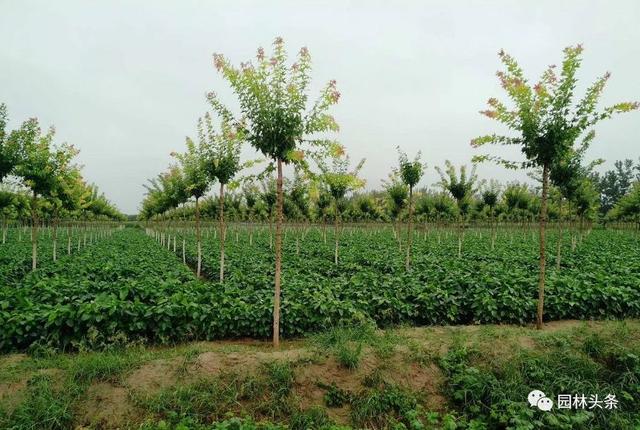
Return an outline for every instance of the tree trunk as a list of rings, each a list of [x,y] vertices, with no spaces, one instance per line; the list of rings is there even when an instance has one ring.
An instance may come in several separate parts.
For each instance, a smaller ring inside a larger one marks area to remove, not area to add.
[[[495,219],[494,208],[492,208],[491,211],[491,251],[495,251],[496,231],[496,224]]]
[[[326,220],[324,214],[322,218],[323,228],[323,237],[324,243],[326,246],[327,242],[326,225]]]
[[[539,230],[539,242],[540,247],[539,251],[540,255],[539,260],[539,277],[538,294],[536,329],[542,329],[543,323],[544,293],[545,281],[546,259],[545,239],[547,216],[547,202],[548,194],[549,172],[548,165],[543,165],[542,189]]]
[[[31,236],[32,246],[32,270],[35,270],[37,267],[37,237],[38,233],[37,218],[36,207],[37,199],[36,201],[37,196],[35,191],[33,191],[32,204],[31,210],[32,212],[32,232]]]
[[[195,211],[196,219],[196,231],[197,253],[197,277],[200,277],[201,273],[202,256],[201,253],[201,241],[200,220],[199,199],[200,198],[196,197]]]
[[[458,229],[458,258],[462,258],[462,245],[464,232],[463,221],[462,215],[461,215],[459,220]]]
[[[224,220],[224,185],[222,182],[220,185],[220,203],[219,218],[220,240],[220,268],[219,279],[221,283],[224,282],[224,275],[225,253],[225,240],[226,236]]]
[[[271,250],[273,247],[273,215],[271,212],[269,215],[269,249]]]
[[[336,199],[335,201],[335,218],[334,233],[335,239],[334,258],[334,262],[337,266],[338,263],[339,253],[339,214],[338,203]]]
[[[57,217],[54,213],[53,224],[53,241],[52,239],[53,245],[53,250],[52,255],[54,263],[57,259]]]
[[[401,229],[400,216],[400,214],[398,214],[394,222],[393,228],[394,236],[397,240],[398,245],[400,253],[402,253]]]
[[[556,270],[559,271],[561,266],[561,253],[563,237],[563,231],[562,208],[562,197],[559,204],[559,228],[557,244],[556,261]]]
[[[67,224],[67,254],[70,255],[71,255],[71,235],[70,228],[71,228],[70,224]]]
[[[282,247],[282,234],[283,212],[283,174],[282,161],[278,156],[277,163],[276,202],[276,223],[275,246],[275,276],[273,326],[273,346],[279,349],[280,339],[280,304],[281,282]]]
[[[580,215],[579,228],[579,243],[582,243],[584,232],[584,215],[582,214]]]
[[[412,202],[413,204],[412,198],[413,200],[412,191],[412,185],[409,188],[409,201],[408,216],[407,239],[406,262],[406,270],[410,269],[411,262],[412,242],[413,233],[412,229],[413,207]]]

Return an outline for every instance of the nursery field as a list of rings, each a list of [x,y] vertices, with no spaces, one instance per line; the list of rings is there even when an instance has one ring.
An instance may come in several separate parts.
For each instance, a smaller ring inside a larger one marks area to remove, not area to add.
[[[154,240],[161,235],[138,228],[125,228],[37,270],[5,284],[0,288],[0,349],[4,351],[98,348],[114,343],[144,342],[161,343],[246,337],[265,339],[270,336],[273,304],[273,258],[269,228],[231,227],[227,232],[224,284],[216,281],[219,271],[219,241],[214,229],[203,233],[203,279],[197,279],[193,272],[196,252],[192,231],[166,233],[174,239],[162,245]],[[459,258],[457,230],[435,229],[415,236],[413,268],[405,270],[404,254],[390,229],[345,229],[340,236],[340,261],[335,265],[332,233],[328,232],[325,244],[322,228],[288,228],[285,234],[282,294],[282,335],[290,338],[339,326],[372,323],[381,328],[396,325],[442,325],[504,323],[529,324],[534,320],[537,300],[537,237],[534,230],[520,229],[498,230],[493,248],[490,230],[467,230]],[[594,230],[572,239],[566,230],[562,245],[560,268],[555,267],[558,233],[551,233],[548,243],[549,264],[544,320],[583,319],[616,319],[640,317],[640,236],[634,231]],[[8,260],[3,270],[13,274],[11,264],[22,264]],[[183,238],[187,265],[182,263]]]
[[[54,233],[52,228],[47,228],[39,232],[37,245],[38,261],[38,266],[43,268],[53,263],[54,257],[54,242],[56,259],[62,256],[74,254],[84,248],[108,236],[112,228],[102,226],[98,228],[81,228],[75,227],[61,228]],[[25,227],[3,229],[3,242],[0,246],[0,285],[10,286],[17,283],[32,270],[32,253],[31,230]]]

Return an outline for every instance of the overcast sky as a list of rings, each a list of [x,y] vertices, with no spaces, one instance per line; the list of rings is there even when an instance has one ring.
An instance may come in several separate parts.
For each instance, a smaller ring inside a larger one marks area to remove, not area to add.
[[[585,49],[581,76],[584,87],[607,70],[613,73],[602,100],[603,104],[640,99],[640,1],[399,1],[393,2],[349,1],[46,1],[0,0],[0,101],[8,105],[13,128],[28,117],[37,116],[44,125],[55,124],[58,139],[80,147],[84,176],[99,186],[125,213],[136,213],[144,193],[143,183],[169,166],[171,151],[183,149],[185,135],[194,135],[196,118],[208,110],[204,94],[213,89],[229,104],[234,98],[213,67],[211,57],[214,52],[225,53],[235,64],[252,58],[258,46],[268,47],[276,36],[282,36],[292,54],[307,45],[313,58],[313,94],[330,79],[337,79],[342,98],[334,113],[342,128],[337,137],[354,159],[367,158],[363,172],[368,188],[376,188],[397,160],[395,148],[398,144],[411,155],[420,149],[430,168],[420,185],[431,185],[438,179],[433,167],[449,159],[457,164],[468,163],[475,152],[468,144],[472,137],[497,130],[496,123],[478,114],[490,96],[504,97],[494,73],[500,67],[496,53],[502,48],[517,58],[531,80],[536,80],[547,64],[560,64],[562,47],[583,42]],[[640,157],[640,113],[631,113],[600,125],[588,157],[607,159],[606,169],[617,159]],[[484,164],[477,169],[481,177],[503,180],[524,179],[525,175]]]

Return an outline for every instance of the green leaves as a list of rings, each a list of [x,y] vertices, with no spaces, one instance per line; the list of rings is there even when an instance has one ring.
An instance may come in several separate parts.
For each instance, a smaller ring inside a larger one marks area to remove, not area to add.
[[[165,342],[245,336],[269,337],[271,327],[273,255],[269,247],[269,228],[253,226],[253,244],[249,244],[247,231],[240,230],[238,242],[229,239],[227,250],[230,262],[224,284],[196,281],[191,270],[172,254],[138,229],[125,229],[71,257],[48,265],[25,277],[23,273],[0,278],[0,350],[24,350],[35,342],[58,348],[74,348],[84,345],[106,345],[119,339]],[[530,262],[536,254],[537,241],[526,231],[503,231],[497,236],[495,250],[491,252],[489,235],[468,234],[464,260],[455,257],[456,239],[450,230],[434,231],[414,243],[414,270],[407,272],[391,231],[358,230],[342,236],[342,261],[338,267],[331,261],[332,243],[324,245],[321,229],[311,229],[299,239],[299,255],[296,251],[296,230],[288,229],[283,250],[289,261],[283,271],[282,332],[290,336],[371,320],[379,326],[417,324],[528,323],[535,313],[535,267]],[[561,273],[550,271],[545,317],[552,319],[630,318],[640,316],[640,266],[636,237],[615,231],[595,230],[581,242],[579,254],[566,252]],[[203,272],[213,278],[218,271],[219,243],[210,239],[203,242]],[[19,263],[12,256],[29,251],[26,241],[22,250],[13,246],[0,248],[0,268]],[[194,264],[196,253],[194,234],[186,233],[187,263]],[[549,249],[555,249],[557,238],[551,235]],[[516,197],[514,206],[523,206]]]
[[[320,171],[318,176],[321,186],[325,186],[336,201],[344,198],[347,193],[354,191],[364,186],[365,182],[360,178],[358,178],[358,174],[364,164],[365,159],[362,159],[354,168],[350,168],[350,158],[345,152],[343,147],[339,147],[331,154],[330,165],[320,156],[315,159]]]
[[[522,167],[539,167],[556,164],[570,155],[575,143],[582,134],[588,133],[582,144],[583,149],[593,137],[591,128],[598,122],[610,118],[613,114],[627,112],[638,109],[640,105],[636,102],[622,102],[598,111],[597,103],[611,74],[606,73],[589,87],[581,100],[574,102],[574,93],[577,82],[576,73],[581,63],[582,45],[568,47],[564,49],[564,56],[559,77],[555,71],[555,66],[550,66],[542,75],[538,83],[532,86],[526,81],[523,71],[515,60],[503,51],[498,54],[506,70],[496,73],[513,105],[511,108],[494,98],[490,98],[488,102],[489,108],[481,113],[504,124],[510,129],[516,132],[518,136],[487,135],[471,140],[472,146],[477,147],[486,144],[507,145],[516,144],[521,146],[526,159]],[[498,156],[484,156],[476,160],[491,161],[508,166],[515,167],[517,163],[505,160]]]
[[[328,114],[328,109],[338,101],[340,95],[337,91],[335,81],[331,81],[325,86],[317,100],[311,107],[307,106],[308,97],[307,93],[311,69],[311,58],[308,50],[304,47],[299,51],[296,62],[289,66],[286,64],[287,56],[282,38],[277,38],[273,44],[273,54],[269,59],[263,49],[258,49],[255,65],[250,61],[235,67],[221,54],[214,54],[214,65],[227,81],[238,98],[244,126],[244,136],[250,144],[267,157],[275,160],[280,159],[286,162],[296,162],[291,156],[304,142],[313,148],[323,144],[323,139],[315,140],[315,134],[330,131],[337,131],[338,127],[333,117]],[[215,108],[221,105],[216,95],[212,92],[208,94],[209,103]]]
[[[231,113],[218,102],[214,105],[222,119],[220,132],[215,132],[213,124],[213,120],[210,114],[206,113],[203,118],[198,119],[198,133],[201,146],[205,148],[205,154],[203,154],[206,158],[207,172],[210,178],[218,181],[222,184],[228,184],[242,167],[240,163],[240,155],[241,145],[243,141],[244,131],[241,126],[232,124],[233,119]]]
[[[411,188],[415,187],[421,178],[426,168],[426,164],[424,164],[420,161],[421,153],[417,153],[413,161],[409,161],[406,153],[402,152],[399,146],[397,148],[399,155],[399,170],[400,176],[405,184]]]
[[[5,177],[12,173],[19,160],[19,148],[15,136],[11,139],[7,139],[8,135],[6,128],[8,120],[7,109],[6,105],[4,103],[0,103],[0,182],[1,184]]]
[[[211,185],[211,180],[208,174],[209,165],[208,164],[207,153],[208,149],[205,142],[201,141],[196,145],[188,136],[186,140],[187,151],[184,153],[172,153],[172,155],[178,159],[182,171],[184,187],[190,197],[200,198],[206,193]]]
[[[461,215],[465,215],[469,207],[469,200],[478,190],[478,185],[482,185],[483,181],[478,184],[478,178],[476,174],[476,168],[475,163],[472,167],[470,174],[467,174],[467,169],[464,165],[460,167],[459,174],[457,173],[454,165],[447,159],[445,165],[446,167],[444,173],[439,167],[435,167],[441,179],[438,185],[444,190],[450,193],[456,201]]]

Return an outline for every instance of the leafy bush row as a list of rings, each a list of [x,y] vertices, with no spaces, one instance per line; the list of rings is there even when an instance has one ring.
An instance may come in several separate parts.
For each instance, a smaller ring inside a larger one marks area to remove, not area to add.
[[[273,291],[272,255],[268,242],[268,231],[256,232],[253,246],[248,246],[246,234],[228,242],[227,276],[224,284],[196,280],[191,270],[140,230],[126,229],[75,256],[27,275],[18,286],[5,286],[0,289],[0,350],[26,349],[31,345],[48,345],[58,348],[77,348],[81,342],[95,347],[121,340],[163,342],[245,336],[270,337]],[[529,233],[513,239],[514,233],[499,237],[495,253],[488,252],[488,237],[468,235],[465,241],[465,258],[458,260],[455,237],[443,237],[440,244],[434,235],[417,242],[413,269],[408,273],[391,235],[382,233],[344,234],[341,263],[337,266],[332,262],[331,244],[324,245],[319,233],[312,231],[297,244],[291,232],[285,242],[281,328],[285,336],[295,336],[333,326],[373,321],[380,326],[402,323],[417,324],[523,323],[534,320],[536,300],[535,241]],[[640,256],[637,252],[637,239],[612,232],[593,232],[574,254],[568,251],[560,273],[551,269],[545,310],[547,319],[580,318],[618,318],[640,316]],[[216,255],[217,243],[211,236],[205,243],[205,274],[217,273]],[[194,256],[193,243],[188,240],[187,253],[190,262]]]

